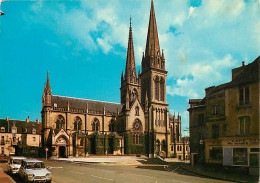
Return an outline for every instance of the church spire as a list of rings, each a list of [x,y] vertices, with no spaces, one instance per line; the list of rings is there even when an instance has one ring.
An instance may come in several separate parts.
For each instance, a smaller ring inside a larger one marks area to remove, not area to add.
[[[131,20],[131,16],[130,19],[130,23],[129,32],[128,45],[127,54],[126,63],[125,74],[125,78],[127,83],[136,83],[136,69],[135,64],[134,51],[133,40],[132,31]]]
[[[45,88],[47,89],[45,89],[48,94],[51,94],[51,90],[49,76],[49,72],[47,72],[47,80]]]
[[[156,22],[155,12],[153,2],[153,0],[151,0],[151,5],[150,14],[149,25],[148,29],[146,45],[145,56],[152,57],[154,57],[158,55],[159,52],[160,54],[160,48],[158,34]]]

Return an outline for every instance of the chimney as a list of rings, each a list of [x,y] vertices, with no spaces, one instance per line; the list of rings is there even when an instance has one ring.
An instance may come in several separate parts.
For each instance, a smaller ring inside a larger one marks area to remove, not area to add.
[[[245,61],[242,61],[242,66],[245,66]]]
[[[31,121],[29,119],[29,115],[26,119],[26,123],[27,122]]]
[[[36,122],[38,125],[39,123],[39,121],[37,117]]]
[[[7,121],[9,121],[9,117],[7,115],[6,120]]]

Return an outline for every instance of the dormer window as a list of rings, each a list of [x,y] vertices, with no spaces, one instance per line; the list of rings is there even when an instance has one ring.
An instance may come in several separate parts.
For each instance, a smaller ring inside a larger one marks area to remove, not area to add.
[[[36,129],[34,127],[32,130],[32,134],[36,134]]]
[[[17,132],[17,127],[12,127],[12,133],[16,134]]]

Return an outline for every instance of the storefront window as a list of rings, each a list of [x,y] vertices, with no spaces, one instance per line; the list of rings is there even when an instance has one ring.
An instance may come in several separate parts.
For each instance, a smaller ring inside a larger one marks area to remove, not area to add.
[[[259,167],[259,153],[256,153],[252,154],[251,152],[250,157],[250,167]]]
[[[219,160],[221,160],[223,157],[223,151],[222,147],[212,147],[212,149],[210,151],[210,159]]]
[[[247,148],[234,148],[233,151],[233,164],[236,165],[246,165],[248,164],[247,157]]]

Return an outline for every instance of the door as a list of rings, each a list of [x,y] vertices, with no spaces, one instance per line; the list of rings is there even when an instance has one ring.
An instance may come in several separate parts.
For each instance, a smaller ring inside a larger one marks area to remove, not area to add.
[[[65,158],[66,156],[66,147],[64,146],[59,146],[59,157],[61,158]]]

